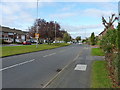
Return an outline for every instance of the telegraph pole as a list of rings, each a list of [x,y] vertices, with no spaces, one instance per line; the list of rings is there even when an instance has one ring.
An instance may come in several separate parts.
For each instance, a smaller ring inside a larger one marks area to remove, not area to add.
[[[55,22],[55,44],[56,42],[56,20]]]
[[[120,23],[120,0],[118,3],[118,23]]]
[[[37,21],[36,34],[35,32],[35,37],[37,40],[36,45],[36,49],[38,46],[38,37],[39,39],[38,29],[39,25],[38,27],[38,23]],[[35,20],[38,20],[38,0],[37,1],[37,18],[36,16],[37,19]]]

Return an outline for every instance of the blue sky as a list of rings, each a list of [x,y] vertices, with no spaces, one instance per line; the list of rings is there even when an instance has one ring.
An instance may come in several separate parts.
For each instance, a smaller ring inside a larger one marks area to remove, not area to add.
[[[116,2],[40,2],[39,0],[39,5],[38,12],[39,10],[38,17],[41,18],[42,18],[46,20],[47,21],[56,21],[62,26],[60,27],[68,31],[74,39],[77,36],[82,36],[82,38],[89,37],[92,32],[96,32],[95,33],[97,36],[102,30],[103,32],[104,27],[102,24],[101,18],[102,16],[106,17],[106,19],[113,13],[115,13],[117,17],[118,9],[118,3]],[[0,6],[0,12],[2,12],[1,16],[2,18],[1,25],[7,26],[13,28],[17,28],[25,31],[29,29],[28,28],[32,26],[37,16],[36,2],[2,2]],[[117,22],[115,22],[115,26],[117,26]],[[86,35],[85,33],[86,31]]]

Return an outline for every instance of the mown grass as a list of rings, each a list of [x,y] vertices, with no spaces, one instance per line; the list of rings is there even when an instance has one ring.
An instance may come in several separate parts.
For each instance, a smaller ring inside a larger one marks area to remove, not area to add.
[[[43,50],[56,48],[69,45],[71,44],[64,43],[60,43],[58,44],[52,44],[50,45],[46,44],[42,44],[38,45],[37,49],[36,46],[37,45],[30,45],[16,46],[6,46],[2,47],[2,57],[13,55],[25,53],[38,51]]]
[[[102,49],[98,48],[92,48],[91,52],[92,56],[104,56],[104,53]]]
[[[92,65],[92,79],[91,88],[112,88],[112,83],[108,76],[108,72],[105,66],[106,66],[106,61],[94,61]]]

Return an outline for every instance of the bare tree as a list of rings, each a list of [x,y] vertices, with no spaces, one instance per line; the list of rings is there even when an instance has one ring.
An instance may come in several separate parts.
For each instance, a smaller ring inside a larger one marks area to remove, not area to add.
[[[107,22],[105,18],[102,16],[102,20],[103,24],[107,30],[109,28],[113,25],[113,23],[119,18],[115,17],[115,13],[114,15],[113,13],[111,17],[109,17],[109,21]]]

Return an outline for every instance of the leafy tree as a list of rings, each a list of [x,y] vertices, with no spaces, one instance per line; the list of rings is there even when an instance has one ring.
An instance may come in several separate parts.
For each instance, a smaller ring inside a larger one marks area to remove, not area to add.
[[[36,19],[33,26],[32,25],[30,29],[29,27],[29,34],[31,37],[35,37],[35,33],[37,32],[38,33],[40,34],[40,39],[45,39],[49,42],[55,40],[55,30],[56,32],[56,38],[63,38],[64,33],[66,33],[66,31],[64,30],[60,30],[61,26],[56,22],[52,21],[48,22],[45,21],[47,20],[41,19]],[[37,31],[36,27],[37,29],[38,27],[38,32]]]
[[[77,36],[76,38],[77,42],[81,40],[81,36]]]
[[[115,13],[114,15],[113,13],[111,17],[109,17],[109,21],[107,22],[104,17],[102,17],[102,21],[104,26],[105,26],[106,32],[104,36],[103,34],[102,40],[100,42],[101,47],[105,52],[105,58],[107,62],[107,66],[111,77],[113,77],[116,79],[112,79],[116,84],[120,85],[120,24],[118,24],[118,28],[117,29],[113,29],[110,27],[114,25],[112,24],[119,18],[115,17]]]
[[[91,43],[91,45],[95,45],[95,41],[96,43],[95,38],[94,31],[91,35],[90,39]]]
[[[64,33],[63,39],[66,43],[70,41],[71,40],[71,36],[67,33]]]
[[[117,30],[115,29],[109,29],[106,34],[106,35],[103,36],[101,41],[100,44],[104,51],[108,53],[111,53],[113,49],[116,49],[116,42],[117,34]]]
[[[119,53],[120,51],[120,23],[118,23],[117,34],[117,46]]]
[[[119,30],[117,29],[108,29],[108,30],[104,36],[103,36],[101,41],[100,44],[105,53],[105,55],[108,67],[110,70],[110,75],[112,76],[113,75],[117,75],[115,76],[118,83],[120,84],[120,54],[118,53],[116,54],[115,52],[119,51],[117,50],[118,48],[118,41],[117,41],[119,37],[118,34]]]
[[[117,68],[118,72],[118,76],[117,74],[118,78],[118,85],[120,85],[120,23],[118,23],[117,36],[117,42],[116,40],[117,44],[117,47],[118,51],[116,61],[117,59],[117,66],[118,70]]]

